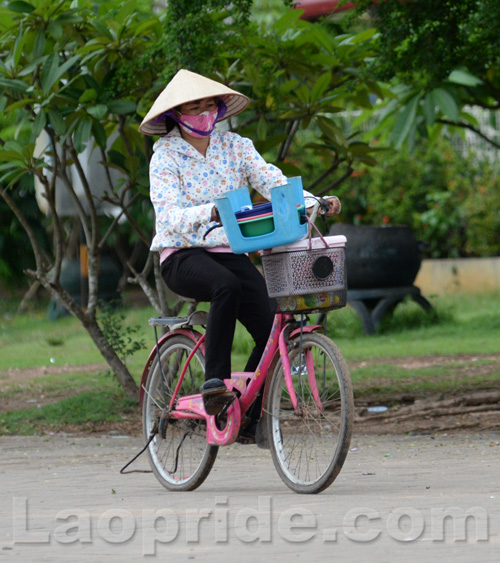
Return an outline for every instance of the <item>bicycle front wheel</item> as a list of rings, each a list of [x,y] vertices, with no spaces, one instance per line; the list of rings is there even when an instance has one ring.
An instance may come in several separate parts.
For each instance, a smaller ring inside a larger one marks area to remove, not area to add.
[[[337,346],[323,334],[305,334],[292,340],[289,352],[293,385],[297,400],[296,408],[288,391],[284,375],[282,360],[278,362],[272,378],[267,402],[268,418],[268,432],[274,464],[282,480],[296,493],[319,493],[328,487],[339,474],[348,452],[353,425],[354,405],[352,386],[346,362]]]
[[[163,486],[170,490],[183,491],[194,490],[202,484],[208,475],[215,461],[219,447],[207,445],[205,420],[192,418],[176,419],[169,416],[169,405],[183,368],[188,357],[194,347],[194,342],[185,336],[176,335],[166,341],[160,348],[160,353],[153,363],[145,385],[142,412],[144,440],[148,441],[154,435],[148,447],[148,455],[152,471]],[[199,388],[204,381],[204,357],[199,349],[191,360],[178,393],[178,397],[199,393]]]

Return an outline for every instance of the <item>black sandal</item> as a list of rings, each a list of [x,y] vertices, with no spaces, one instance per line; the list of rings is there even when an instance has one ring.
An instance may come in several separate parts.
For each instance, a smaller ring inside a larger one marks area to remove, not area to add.
[[[208,415],[215,415],[219,414],[233,402],[235,398],[235,394],[228,390],[226,386],[222,380],[216,378],[212,378],[203,384],[200,389],[204,405],[205,411]]]

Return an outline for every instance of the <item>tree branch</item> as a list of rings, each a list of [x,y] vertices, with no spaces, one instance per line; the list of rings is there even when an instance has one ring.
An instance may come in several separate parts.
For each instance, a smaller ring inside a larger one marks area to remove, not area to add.
[[[327,187],[320,191],[318,195],[321,197],[330,193],[346,179],[352,174],[353,170],[353,168],[349,165],[346,172],[338,179],[335,181],[329,184]]]
[[[284,161],[289,151],[292,142],[300,126],[301,120],[296,119],[290,123],[289,126],[286,140],[282,144],[278,152],[277,161],[280,162]]]
[[[134,267],[130,262],[126,262],[128,267],[135,277],[129,278],[128,281],[139,285],[158,314],[161,315],[162,311],[161,305],[153,289],[147,281],[147,276],[153,264],[154,254],[150,251],[145,267],[141,273],[137,272]]]
[[[309,191],[311,191],[317,186],[325,179],[334,171],[337,169],[341,161],[336,158],[335,159],[333,163],[329,168],[322,172],[318,178],[312,182],[308,188]]]
[[[118,117],[119,127],[119,133],[122,140],[126,149],[130,156],[133,156],[134,154],[132,147],[129,142],[128,138],[125,132],[125,119],[123,115],[119,115]]]
[[[50,266],[50,261],[44,251],[39,246],[34,232],[26,218],[15,202],[7,192],[6,188],[0,187],[0,195],[14,214],[24,229],[28,236],[32,247],[38,272],[45,274],[48,270]]]
[[[447,125],[464,128],[470,130],[495,148],[500,149],[500,143],[490,138],[473,125],[466,122],[454,122],[449,120],[443,119],[438,119],[437,122]]]
[[[67,140],[70,153],[82,184],[87,202],[89,207],[90,221],[90,239],[86,239],[88,262],[88,293],[87,314],[91,316],[95,315],[98,297],[98,267],[99,249],[98,244],[99,228],[97,211],[89,183],[77,154],[72,138],[69,136]]]

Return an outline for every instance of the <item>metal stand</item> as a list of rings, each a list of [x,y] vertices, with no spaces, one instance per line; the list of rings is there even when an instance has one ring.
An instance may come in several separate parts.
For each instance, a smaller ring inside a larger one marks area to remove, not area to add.
[[[404,286],[400,287],[365,289],[360,289],[348,290],[347,297],[347,302],[356,312],[360,318],[363,326],[364,333],[368,335],[376,333],[385,314],[408,296],[409,296],[427,312],[432,311],[432,305],[422,296],[419,288],[415,286]]]

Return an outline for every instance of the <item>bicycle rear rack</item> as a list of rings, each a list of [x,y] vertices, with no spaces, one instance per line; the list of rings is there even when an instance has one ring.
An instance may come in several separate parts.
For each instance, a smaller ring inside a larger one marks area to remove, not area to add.
[[[169,327],[171,331],[181,328],[186,328],[198,325],[206,326],[208,319],[208,313],[205,311],[196,311],[186,317],[154,317],[149,320],[150,326],[157,327]]]

